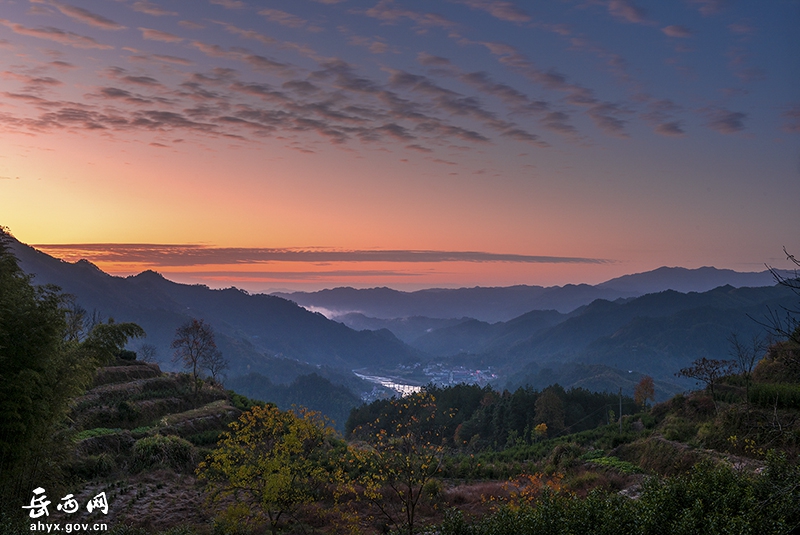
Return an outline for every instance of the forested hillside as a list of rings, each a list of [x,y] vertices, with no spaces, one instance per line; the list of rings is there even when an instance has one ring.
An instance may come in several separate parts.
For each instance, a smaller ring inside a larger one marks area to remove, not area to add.
[[[75,304],[91,314],[140,324],[147,333],[146,343],[157,349],[156,359],[169,368],[171,356],[170,347],[176,328],[191,318],[200,318],[214,326],[220,347],[230,363],[229,375],[234,376],[253,372],[272,377],[275,382],[289,382],[298,376],[314,372],[318,367],[337,368],[348,371],[368,365],[411,363],[420,360],[420,353],[402,343],[388,332],[355,331],[280,298],[261,294],[251,295],[237,289],[212,290],[205,286],[177,284],[152,271],[125,278],[107,275],[88,262],[82,261],[72,264],[55,259],[7,236],[9,244],[24,271],[32,275],[36,284],[54,284],[75,297]],[[310,365],[290,372],[293,362]]]
[[[363,395],[374,395],[373,386],[351,373],[355,369],[402,383],[421,385],[449,377],[447,370],[483,370],[495,388],[515,389],[527,385],[540,390],[557,382],[567,389],[576,388],[632,394],[636,382],[645,374],[655,378],[657,399],[662,400],[693,385],[673,373],[699,357],[726,359],[731,351],[730,336],[751,338],[763,328],[758,324],[772,311],[792,306],[794,295],[781,284],[757,288],[723,286],[701,293],[668,291],[612,301],[598,299],[565,313],[554,310],[532,310],[507,321],[491,323],[472,318],[440,319],[419,316],[381,320],[351,313],[347,322],[363,330],[357,331],[277,297],[248,294],[234,288],[219,290],[173,283],[153,271],[126,278],[109,276],[87,262],[65,263],[8,238],[23,267],[40,283],[55,283],[75,297],[74,304],[94,318],[138,323],[148,334],[131,345],[130,350],[149,346],[152,358],[167,369],[173,369],[171,344],[177,327],[192,318],[203,319],[214,328],[218,346],[228,363],[227,378],[245,386],[247,392],[260,397],[275,384],[271,397],[286,409],[294,402],[313,403],[289,393],[288,385],[302,376],[317,375],[332,383],[324,389],[348,388],[350,396],[334,396],[335,403],[317,405],[342,426],[348,409]],[[386,306],[414,306],[417,301],[433,306],[439,297],[478,306],[485,297],[487,306],[499,306],[504,295],[521,305],[533,289],[515,287],[504,293],[497,289],[477,289],[454,294],[450,291],[407,294],[390,291],[352,293],[352,299],[387,297]],[[711,283],[717,274],[708,270],[686,271],[664,270],[619,281],[609,281],[608,286],[666,284],[670,277],[684,285]],[[556,295],[558,288],[535,290],[537,296]],[[755,280],[722,273],[735,282]],[[576,295],[577,288],[565,289],[559,295]],[[256,388],[254,376],[269,379]]]

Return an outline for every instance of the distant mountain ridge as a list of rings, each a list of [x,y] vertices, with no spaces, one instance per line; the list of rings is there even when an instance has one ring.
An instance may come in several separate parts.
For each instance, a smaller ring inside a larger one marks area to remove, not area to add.
[[[436,319],[446,319],[466,317],[488,322],[507,321],[532,310],[556,310],[560,312],[567,312],[596,299],[615,299],[621,297],[632,297],[636,295],[613,289],[604,289],[585,284],[571,285],[560,287],[527,286],[462,288],[458,289],[431,289],[407,292],[387,288],[357,289],[344,287],[312,292],[276,293],[272,294],[295,302],[302,306],[326,311],[328,316],[333,317],[354,313],[380,319],[391,319],[418,316]]]
[[[673,374],[699,357],[725,359],[730,357],[729,335],[736,333],[746,339],[765,331],[753,318],[763,318],[767,311],[797,307],[797,296],[783,286],[775,285],[770,273],[744,274],[728,270],[668,268],[613,279],[597,286],[474,288],[404,292],[384,288],[361,290],[342,288],[309,294],[287,294],[309,308],[362,308],[362,313],[350,312],[334,321],[276,295],[251,294],[237,289],[212,290],[205,286],[173,283],[152,270],[125,278],[108,275],[86,260],[68,264],[20,243],[11,245],[24,271],[35,274],[35,284],[51,283],[76,296],[78,303],[90,312],[97,311],[107,318],[138,323],[149,333],[146,342],[159,348],[159,361],[169,363],[175,328],[192,317],[204,319],[214,327],[220,348],[231,363],[230,376],[268,377],[272,384],[287,384],[312,373],[357,392],[369,391],[351,371],[361,367],[389,375],[401,369],[417,371],[416,381],[428,364],[445,369],[491,369],[499,378],[498,386],[530,383],[542,387],[546,381],[560,381],[565,388],[575,385],[606,389],[623,386],[627,390],[640,374],[653,375],[664,395],[691,386],[677,380]],[[637,291],[666,285],[693,292],[685,293],[672,289],[636,296]],[[426,313],[388,318],[369,317],[368,311],[379,314]],[[702,289],[720,281],[715,275],[737,283]]]
[[[621,276],[597,285],[598,287],[612,289],[623,292],[635,293],[641,295],[668,290],[672,290],[683,293],[708,291],[720,286],[729,285],[736,288],[772,286],[776,282],[771,272],[767,270],[759,272],[739,272],[728,269],[720,269],[706,266],[694,269],[690,269],[679,267],[661,267],[648,272]]]
[[[691,381],[677,379],[674,373],[699,358],[731,360],[731,337],[734,333],[743,340],[766,336],[766,329],[758,320],[765,320],[769,312],[790,309],[797,306],[797,296],[788,288],[781,286],[734,288],[728,284],[703,293],[682,293],[670,290],[631,299],[613,301],[598,300],[569,314],[564,314],[535,311],[506,323],[480,324],[474,320],[433,331],[412,344],[439,353],[439,359],[463,366],[482,369],[489,365],[503,379],[503,383],[515,387],[528,383],[540,388],[558,380],[564,387],[590,385],[594,388],[616,384],[625,388],[631,385],[628,372],[651,375],[658,381],[665,396],[693,386]],[[453,343],[469,338],[473,352],[463,352]],[[452,333],[466,331],[461,338],[453,338]]]
[[[386,331],[356,331],[279,297],[260,294],[252,295],[234,288],[213,290],[201,285],[188,285],[171,282],[152,270],[128,277],[116,277],[106,274],[85,259],[74,263],[61,261],[14,240],[12,248],[23,270],[35,275],[34,284],[54,284],[76,297],[78,303],[89,312],[98,311],[104,318],[113,317],[118,321],[131,321],[140,324],[147,333],[146,342],[157,346],[161,362],[169,362],[171,353],[170,345],[177,327],[191,318],[203,319],[214,327],[219,345],[231,363],[231,375],[257,372],[269,375],[267,368],[289,358],[316,367],[348,369],[383,363],[391,364],[417,362],[421,355]]]
[[[338,318],[349,325],[346,314],[360,314],[369,318],[388,320],[416,317],[426,317],[432,319],[447,319],[467,317],[490,323],[510,320],[533,310],[553,310],[563,313],[568,313],[597,299],[610,300],[637,297],[647,294],[670,290],[681,292],[705,292],[720,286],[747,287],[772,286],[775,282],[770,271],[746,273],[710,267],[691,269],[676,267],[662,267],[649,272],[622,276],[594,286],[584,284],[547,287],[521,285],[506,287],[482,287],[451,289],[438,288],[407,292],[387,288],[355,289],[348,286],[314,292],[278,292],[272,294],[295,302],[302,306],[325,312],[330,317]]]

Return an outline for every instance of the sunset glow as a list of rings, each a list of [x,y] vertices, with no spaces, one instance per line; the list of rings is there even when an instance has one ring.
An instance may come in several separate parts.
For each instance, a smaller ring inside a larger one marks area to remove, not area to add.
[[[258,291],[281,288],[310,289],[337,286],[416,288],[435,286],[592,283],[665,265],[758,271],[782,260],[782,248],[800,252],[800,31],[800,1],[787,0],[765,3],[698,0],[658,3],[629,0],[530,2],[487,0],[403,1],[399,0],[199,1],[0,0],[0,223],[22,241],[70,262],[85,257],[109,273],[128,276],[150,268],[173,280]]]

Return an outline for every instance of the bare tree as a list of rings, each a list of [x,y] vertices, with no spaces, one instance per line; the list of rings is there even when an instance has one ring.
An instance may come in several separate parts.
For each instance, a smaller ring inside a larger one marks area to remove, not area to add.
[[[716,410],[716,405],[714,389],[714,385],[723,377],[730,374],[734,364],[732,361],[725,360],[709,359],[704,357],[694,361],[691,366],[680,369],[675,376],[691,378],[703,383],[710,392]]]
[[[65,340],[81,342],[85,340],[89,334],[96,326],[104,323],[105,321],[102,315],[94,308],[91,315],[78,303],[75,296],[70,294],[65,294],[65,317],[67,325],[65,332]],[[110,323],[114,320],[109,318]]]
[[[225,376],[224,372],[229,369],[228,362],[219,350],[215,348],[203,361],[203,368],[208,371],[215,382],[221,382],[221,378]]]
[[[763,337],[759,335],[754,335],[749,342],[742,342],[736,333],[732,333],[729,339],[731,346],[731,353],[734,358],[735,366],[745,379],[746,393],[746,402],[749,403],[749,388],[752,377],[752,372],[756,364],[764,354],[768,345]]]
[[[788,340],[800,345],[800,304],[796,308],[781,307],[777,310],[770,310],[768,314],[765,322],[758,322],[767,327],[770,332],[778,338]],[[782,274],[779,270],[768,265],[766,266],[772,274],[777,284],[788,288],[800,297],[800,265],[800,261],[793,255],[789,253],[784,246],[783,251],[787,259],[796,267],[793,271],[793,276],[789,277]]]
[[[203,367],[205,362],[217,350],[212,327],[202,320],[193,319],[178,328],[171,346],[175,350],[173,356],[173,362],[182,364],[184,368],[191,370],[196,392],[199,386],[198,380],[200,371]]]
[[[157,351],[157,347],[151,344],[143,343],[138,348],[139,360],[149,363],[156,361]]]
[[[87,328],[87,311],[76,302],[73,296],[68,296],[65,311],[66,326],[65,337],[65,341],[75,341],[79,342],[85,339],[86,336],[91,328]]]

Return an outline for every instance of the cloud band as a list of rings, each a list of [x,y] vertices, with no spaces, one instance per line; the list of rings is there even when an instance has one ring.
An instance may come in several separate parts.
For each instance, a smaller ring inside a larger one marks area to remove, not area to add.
[[[235,265],[272,262],[316,263],[323,262],[377,262],[400,263],[438,263],[447,262],[557,264],[603,264],[613,262],[606,259],[497,253],[474,251],[401,250],[349,250],[318,248],[228,248],[179,244],[68,244],[64,245],[45,244],[34,246],[54,256],[72,259],[86,257],[99,262],[126,262],[158,267],[166,267],[206,265]]]

